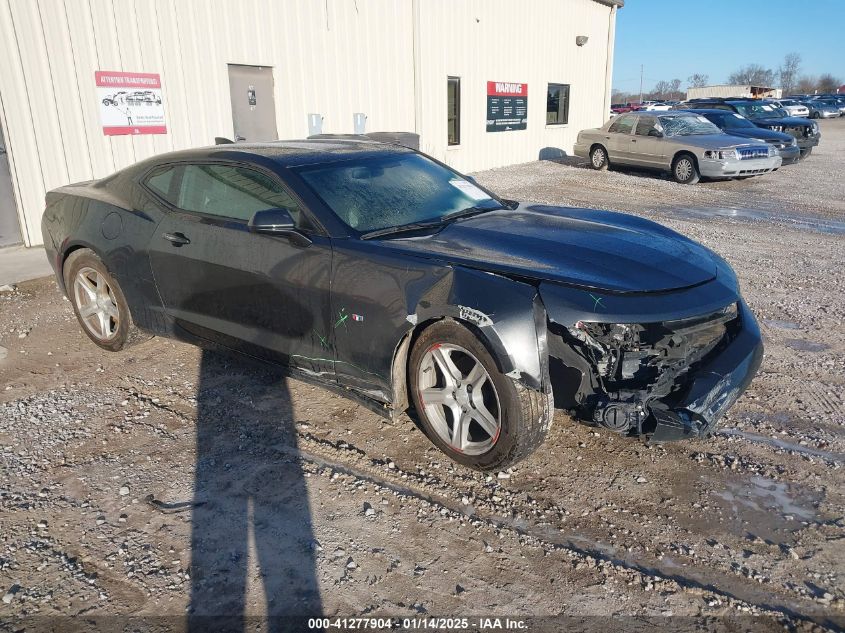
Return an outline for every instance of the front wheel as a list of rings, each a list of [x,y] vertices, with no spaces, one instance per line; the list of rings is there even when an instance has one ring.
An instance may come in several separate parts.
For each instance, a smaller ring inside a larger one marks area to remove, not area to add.
[[[680,184],[695,184],[699,182],[700,178],[700,174],[696,162],[690,155],[684,154],[675,159],[672,166],[672,175],[674,180]]]
[[[514,464],[529,455],[541,445],[547,435],[554,413],[552,394],[530,389],[521,383],[501,373],[487,348],[470,330],[453,320],[444,320],[431,325],[421,334],[412,351],[409,362],[410,389],[420,426],[432,442],[452,459],[466,466],[482,471],[500,470]]]
[[[809,148],[800,150],[800,160],[803,160],[810,156],[813,150],[812,146]]]

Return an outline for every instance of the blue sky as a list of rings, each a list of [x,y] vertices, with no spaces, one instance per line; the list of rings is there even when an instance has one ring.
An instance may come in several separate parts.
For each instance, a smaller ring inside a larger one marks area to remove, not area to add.
[[[688,77],[696,72],[710,75],[710,83],[724,83],[733,71],[752,62],[776,70],[787,53],[796,52],[802,56],[801,74],[817,75],[828,72],[845,82],[845,0],[816,0],[802,1],[772,0],[707,0],[696,2],[681,0],[627,0],[625,7],[618,11],[616,35],[613,88],[633,93],[639,90],[640,64],[644,65],[644,85],[646,92],[659,80],[682,79],[682,89],[686,88]]]

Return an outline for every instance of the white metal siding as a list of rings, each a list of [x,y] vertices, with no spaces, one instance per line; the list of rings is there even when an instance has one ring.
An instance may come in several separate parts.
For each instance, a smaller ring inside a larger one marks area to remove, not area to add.
[[[578,130],[602,124],[606,113],[609,30],[612,26],[611,9],[591,0],[537,0],[521,5],[501,0],[0,0],[0,121],[5,131],[24,239],[28,245],[41,244],[40,221],[46,191],[71,182],[99,178],[136,161],[164,151],[211,144],[215,136],[233,136],[227,63],[273,66],[277,125],[281,138],[303,138],[307,133],[307,113],[322,113],[325,132],[351,133],[353,112],[366,113],[368,131],[418,131],[422,137],[422,149],[465,171],[535,160],[544,146],[570,151]],[[94,74],[98,69],[161,74],[167,135],[105,136],[101,127]],[[528,83],[528,130],[487,134],[485,130],[487,80]],[[446,149],[446,76],[462,77],[461,147]],[[568,126],[545,126],[546,83],[571,83],[570,117]],[[590,40],[582,49],[575,46],[575,35],[588,35]]]
[[[471,171],[536,160],[542,148],[555,148],[570,154],[579,130],[603,125],[607,117],[606,101],[607,95],[606,73],[613,70],[608,64],[608,30],[612,25],[610,8],[589,0],[535,0],[517,5],[511,0],[419,0],[419,66],[422,74],[421,117],[422,150],[460,170]],[[528,122],[526,130],[487,133],[486,128],[487,81],[528,83]],[[569,118],[568,125],[545,125],[547,83],[571,84]],[[461,77],[461,141],[458,147],[447,146],[447,76]],[[582,48],[575,45],[577,35],[586,35],[590,39]]]

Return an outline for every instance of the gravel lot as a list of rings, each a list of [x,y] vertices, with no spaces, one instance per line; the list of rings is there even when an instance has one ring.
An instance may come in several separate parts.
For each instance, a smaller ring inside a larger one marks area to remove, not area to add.
[[[845,274],[845,119],[822,122],[823,142],[808,161],[750,181],[704,183],[686,188],[654,175],[615,171],[595,173],[576,161],[538,162],[476,174],[481,182],[505,196],[549,203],[616,209],[655,219],[709,245],[732,262],[766,337],[766,356],[760,373],[711,440],[652,446],[580,425],[559,412],[545,448],[508,473],[484,477],[443,459],[407,418],[394,425],[343,399],[242,359],[154,338],[122,354],[105,354],[84,338],[52,279],[36,280],[0,296],[0,619],[37,615],[139,615],[324,613],[328,615],[471,615],[770,616],[742,622],[740,629],[779,629],[783,621],[800,631],[845,628]],[[687,620],[657,621],[678,627]]]

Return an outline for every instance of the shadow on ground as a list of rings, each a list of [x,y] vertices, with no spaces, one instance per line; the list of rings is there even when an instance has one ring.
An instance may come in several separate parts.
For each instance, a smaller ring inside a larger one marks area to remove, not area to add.
[[[269,631],[288,630],[289,616],[312,617],[322,614],[314,554],[314,540],[309,502],[298,454],[293,412],[285,380],[280,371],[227,352],[204,350],[200,363],[197,402],[197,460],[192,533],[191,594],[188,621],[190,631],[244,631],[244,614],[264,615],[260,588],[266,600],[266,615],[270,617]]]

